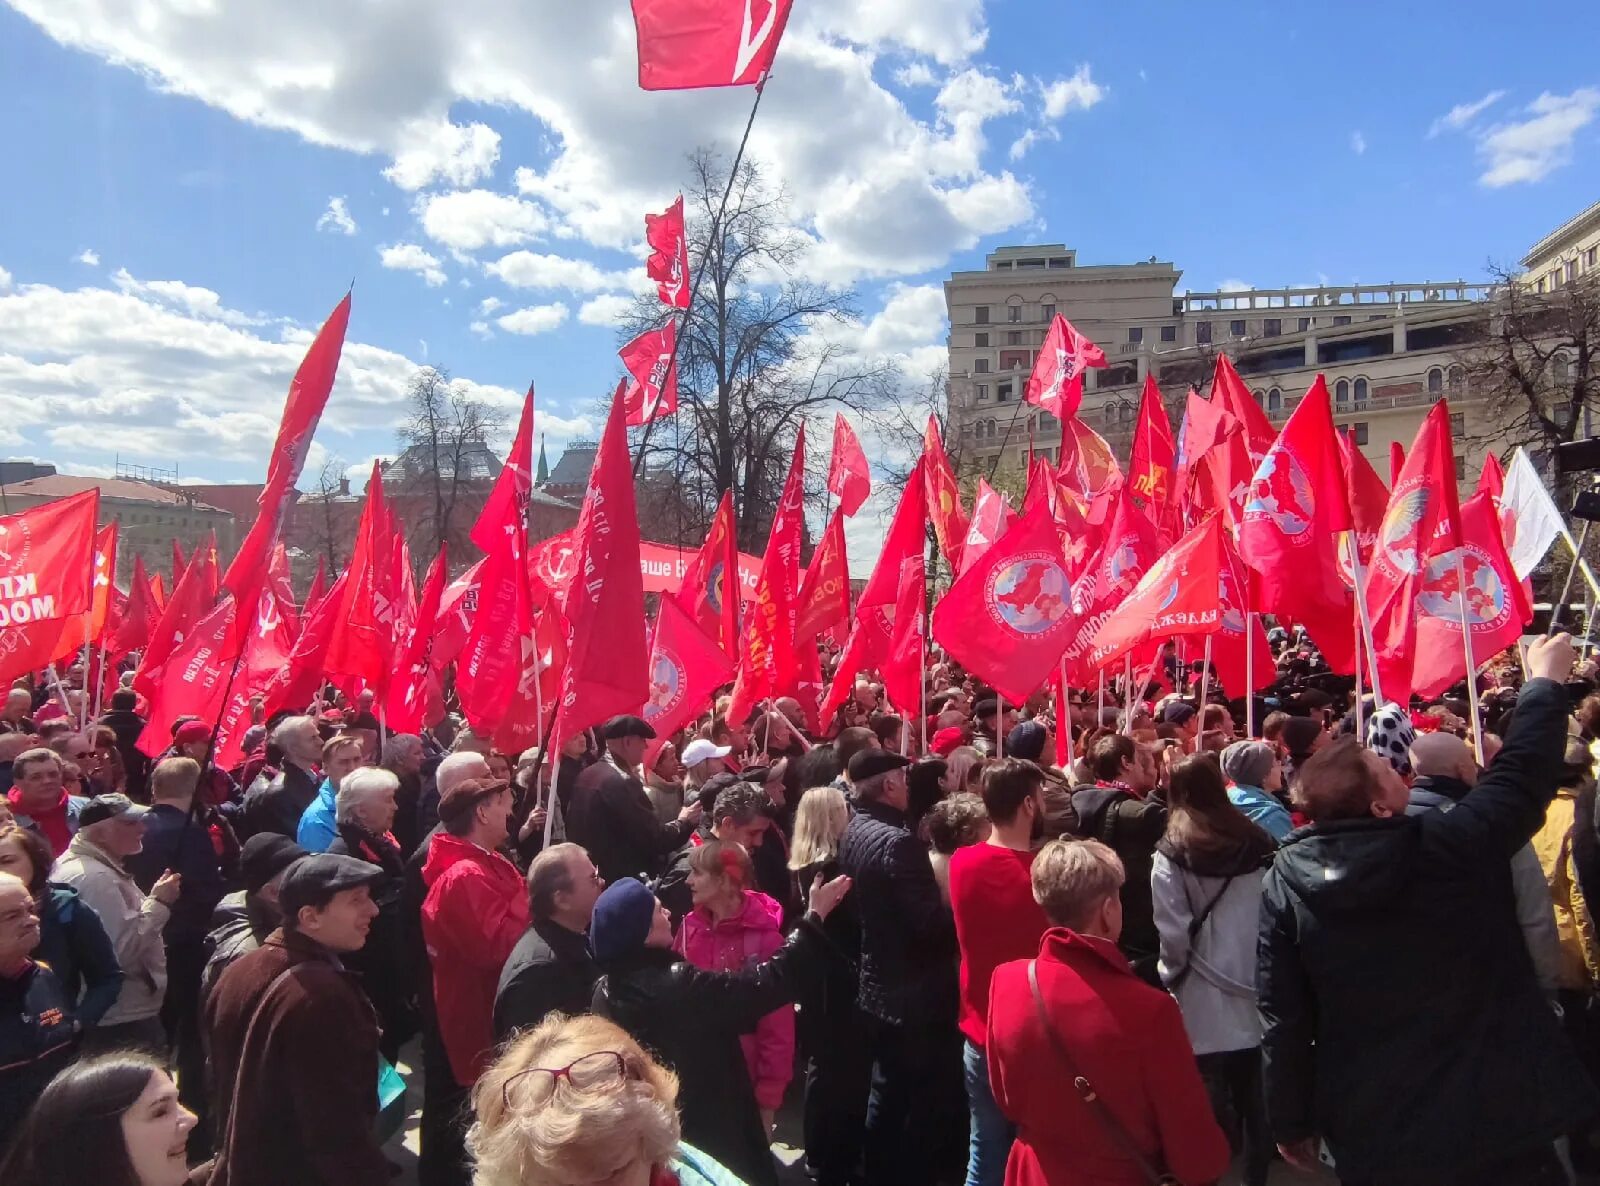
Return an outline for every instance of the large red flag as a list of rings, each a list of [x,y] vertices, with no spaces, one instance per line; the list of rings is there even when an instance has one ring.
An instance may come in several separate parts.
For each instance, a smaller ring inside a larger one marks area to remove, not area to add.
[[[1170,421],[1153,376],[1147,375],[1141,399],[1132,447],[1128,480],[1134,494],[1158,510],[1166,506],[1173,492],[1175,447]]]
[[[254,591],[263,579],[271,546],[277,538],[285,511],[290,503],[310,445],[335,380],[348,324],[351,296],[347,293],[317,332],[291,383],[268,466],[266,480],[258,499],[258,513],[221,583],[243,604],[255,605]]]
[[[1257,575],[1258,603],[1252,607],[1305,624],[1334,672],[1354,672],[1353,600],[1340,575],[1337,553],[1338,535],[1352,526],[1343,467],[1326,383],[1319,373],[1252,478],[1243,510],[1239,538],[1240,554]]]
[[[925,454],[915,464],[905,486],[878,560],[857,603],[857,613],[870,606],[892,606],[897,599],[899,581],[904,561],[910,556],[923,554],[927,521],[927,484],[922,477],[928,463]]]
[[[98,487],[0,519],[0,676],[6,687],[16,678],[44,667],[58,653],[62,634],[73,626],[74,620],[91,611],[94,600],[94,559],[99,498]]]
[[[796,605],[804,511],[805,435],[803,425],[797,439],[791,466],[775,511],[753,605],[745,621],[738,658],[737,674],[727,715],[729,720],[743,722],[764,698],[798,694],[801,674],[795,648]]]
[[[1268,417],[1243,382],[1227,354],[1219,352],[1215,365],[1212,403],[1220,402],[1230,415],[1242,425],[1253,468],[1265,457],[1277,435]]]
[[[1498,456],[1490,450],[1485,456],[1475,493],[1488,493],[1497,506],[1502,498],[1505,481],[1504,471]]]
[[[871,490],[870,468],[859,439],[842,414],[838,413],[835,420],[832,445],[832,452],[827,487],[830,492],[840,499],[840,505],[846,516],[854,516],[869,495]]]
[[[1052,674],[1067,643],[1071,628],[1070,587],[1048,506],[1042,500],[1020,517],[1014,527],[956,580],[933,610],[932,636],[963,666],[986,681],[1013,704],[1020,704]]]
[[[524,529],[524,517],[533,485],[532,452],[534,417],[534,386],[530,383],[515,435],[505,462],[472,529],[470,538],[479,549],[487,553],[493,550],[502,533],[509,530],[520,534]]]
[[[900,715],[908,720],[916,720],[920,715],[924,675],[924,657],[926,630],[926,585],[924,556],[919,555],[906,559],[902,572],[900,590],[887,654],[879,665],[888,698]]]
[[[648,744],[644,763],[648,769],[657,751],[680,729],[694,720],[710,702],[715,692],[733,678],[733,667],[726,654],[700,629],[679,604],[670,598],[661,598],[653,634],[649,662],[648,696],[641,715],[655,728],[657,737]]]
[[[397,652],[395,677],[389,682],[384,709],[384,722],[391,731],[402,733],[418,733],[421,728],[437,719],[429,710],[443,708],[442,698],[431,663],[440,603],[448,575],[447,548],[441,547],[426,575],[415,617]]]
[[[1462,620],[1470,623],[1475,668],[1479,667],[1517,640],[1534,613],[1507,553],[1493,501],[1487,491],[1481,491],[1459,505],[1460,545],[1434,554],[1427,563],[1417,595],[1416,652],[1413,679],[1415,693],[1430,700],[1467,676]]]
[[[660,328],[644,332],[621,348],[619,356],[630,376],[619,389],[629,427],[641,426],[653,420],[674,414],[678,405],[677,372],[673,364],[677,338],[677,321],[669,320]]]
[[[648,653],[635,495],[621,399],[613,401],[576,526],[576,571],[579,575],[565,603],[568,648],[551,745],[555,753],[568,737],[617,714],[638,712],[648,697]]]
[[[268,683],[263,693],[263,708],[268,715],[284,709],[298,713],[306,710],[326,682],[324,662],[333,633],[336,619],[341,610],[349,574],[347,570],[340,575],[317,605],[303,614],[300,633],[286,656],[283,664]]]
[[[342,678],[336,682],[353,699],[362,684],[372,689],[380,701],[394,665],[394,625],[399,611],[393,559],[397,533],[385,498],[379,462],[374,461],[340,608],[325,659],[327,674]]]
[[[172,585],[175,591],[188,565],[184,556],[179,540],[173,538],[171,542],[172,559],[171,574]]]
[[[739,635],[740,600],[732,493],[725,491],[712,520],[702,547],[688,566],[675,599],[701,630],[718,643],[726,655],[736,655]]]
[[[980,476],[974,500],[974,508],[957,573],[965,571],[998,539],[1013,525],[1017,517],[1003,496],[992,488],[984,477]],[[1034,482],[1030,474],[1030,490]]]
[[[631,0],[637,35],[640,88],[647,90],[684,89],[760,84],[771,65],[791,9],[792,0]]]
[[[1351,531],[1341,537],[1338,554],[1342,577],[1353,591],[1355,583],[1349,543],[1352,538],[1356,541],[1357,553],[1363,566],[1370,563],[1371,555],[1388,504],[1389,490],[1365,456],[1352,440],[1350,431],[1342,428],[1339,433],[1340,452],[1346,465],[1348,494],[1350,502]]]
[[[476,607],[464,646],[456,662],[456,688],[461,707],[474,731],[484,736],[492,736],[508,713],[525,707],[513,704],[512,689],[519,684],[525,641],[532,635],[532,618],[529,591],[529,576],[517,533],[502,532],[480,567]],[[506,512],[514,517],[515,511],[508,506]]]
[[[291,565],[287,553],[287,546],[280,540],[274,544],[268,568],[267,584],[277,601],[277,612],[283,616],[284,624],[292,638],[298,635],[300,625],[297,600],[294,595]]]
[[[1366,593],[1384,698],[1403,704],[1408,703],[1417,653],[1417,625],[1420,596],[1427,581],[1430,558],[1461,546],[1460,517],[1447,401],[1442,400],[1432,406],[1421,427],[1395,484],[1374,547]]]
[[[1232,697],[1262,691],[1277,679],[1274,657],[1259,614],[1247,612],[1248,573],[1227,530],[1222,530],[1223,559],[1219,574],[1219,597],[1222,614],[1218,630],[1213,636],[1212,660],[1217,675]],[[1246,638],[1247,621],[1252,640],[1247,646]]]
[[[926,498],[927,513],[933,524],[941,552],[952,568],[960,561],[967,532],[967,522],[961,505],[960,492],[951,464],[946,453],[936,419],[930,415],[925,429],[922,472],[927,486]]]
[[[1071,606],[1074,617],[1064,652],[1069,680],[1082,684],[1093,677],[1095,668],[1089,663],[1094,638],[1105,621],[1164,551],[1160,533],[1148,517],[1136,504],[1129,489],[1123,486],[1117,500],[1115,512],[1108,524],[1100,550],[1074,581],[1071,590]]]
[[[328,592],[328,576],[325,556],[319,556],[317,568],[309,585],[306,597],[301,607],[303,616],[312,613]]]
[[[1098,525],[1104,522],[1124,484],[1124,478],[1114,453],[1107,442],[1100,435],[1076,418],[1063,422],[1061,451],[1057,473],[1061,485],[1073,493],[1082,505],[1082,514],[1089,524]]]
[[[1094,637],[1088,665],[1101,668],[1144,644],[1174,636],[1212,634],[1220,629],[1222,616],[1221,588],[1224,563],[1221,520],[1213,515],[1191,531],[1149,569],[1134,588],[1102,624]]]
[[[151,591],[140,554],[135,553],[134,562],[127,602],[115,631],[107,641],[108,658],[113,662],[146,645],[153,629],[161,614],[161,610]]]
[[[1026,401],[1054,415],[1063,422],[1075,416],[1082,397],[1084,371],[1088,368],[1103,368],[1108,364],[1103,350],[1082,334],[1058,312],[1053,319],[1039,352],[1024,391]]]
[[[846,512],[841,506],[833,515],[802,579],[796,602],[795,635],[797,648],[806,644],[821,634],[846,625],[850,616],[850,583],[843,521]],[[843,637],[842,629],[836,637]]]
[[[189,559],[181,578],[173,589],[143,651],[132,685],[135,690],[150,699],[157,687],[161,668],[177,647],[211,610],[215,601],[216,551],[214,537],[201,544]],[[229,615],[228,622],[233,622],[237,615]],[[238,654],[236,646],[229,649]]]
[[[652,253],[647,261],[647,276],[657,282],[659,300],[668,306],[680,309],[688,309],[691,290],[683,197],[681,193],[673,204],[660,215],[645,214],[646,239]]]
[[[149,592],[159,612],[164,611],[168,598],[167,591],[161,574],[157,572],[150,575],[149,580]]]
[[[106,629],[112,606],[118,531],[118,521],[114,519],[96,532],[92,562],[93,582],[91,603],[86,612],[68,619],[63,628],[50,661],[61,661],[75,655],[85,643],[99,642]]]

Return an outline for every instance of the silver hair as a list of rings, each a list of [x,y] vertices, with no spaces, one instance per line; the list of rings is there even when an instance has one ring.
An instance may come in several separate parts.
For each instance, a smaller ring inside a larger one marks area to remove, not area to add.
[[[396,733],[391,735],[384,741],[381,752],[380,764],[387,767],[398,763],[410,753],[413,747],[420,750],[423,741],[419,735],[407,733]]]
[[[270,740],[280,748],[284,748],[287,740],[296,733],[307,728],[311,729],[314,734],[317,730],[316,721],[310,716],[303,715],[288,717],[280,721],[272,730]]]
[[[359,809],[375,796],[398,790],[399,780],[392,772],[378,767],[360,767],[344,777],[336,794],[335,817],[339,824],[360,824]]]
[[[445,757],[440,763],[435,775],[436,787],[441,798],[457,785],[468,779],[488,776],[488,765],[485,755],[472,751],[453,753]]]

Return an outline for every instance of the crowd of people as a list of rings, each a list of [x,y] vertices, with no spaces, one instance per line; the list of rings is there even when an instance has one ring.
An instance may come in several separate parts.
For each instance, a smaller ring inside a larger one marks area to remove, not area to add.
[[[386,733],[368,698],[325,692],[313,711],[258,722],[235,769],[212,766],[210,724],[183,719],[157,759],[140,752],[141,700],[124,687],[96,720],[85,709],[81,673],[11,689],[0,711],[0,1176],[5,1185],[383,1186],[396,1171],[384,1148],[407,1118],[405,1065],[421,1095],[419,1178],[424,1186],[776,1186],[775,1129],[792,1106],[806,1173],[821,1186],[1133,1186],[1160,1181],[1264,1185],[1277,1159],[1357,1186],[1553,1186],[1600,1167],[1600,932],[1588,901],[1600,888],[1594,761],[1600,742],[1600,672],[1561,635],[1492,664],[1481,680],[1481,742],[1460,687],[1432,705],[1377,704],[1326,672],[1308,639],[1274,630],[1280,680],[1245,702],[1168,647],[1147,686],[1110,685],[1012,706],[937,654],[928,658],[925,714],[893,713],[871,671],[824,729],[787,697],[731,721],[720,697],[690,729],[662,738],[643,716],[621,715],[545,753],[501,754],[450,714],[420,735]]]

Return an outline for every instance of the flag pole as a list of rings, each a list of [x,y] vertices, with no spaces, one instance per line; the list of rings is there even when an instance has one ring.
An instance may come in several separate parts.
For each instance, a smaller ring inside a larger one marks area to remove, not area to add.
[[[1356,656],[1354,692],[1354,708],[1357,739],[1365,742],[1362,669],[1364,646],[1361,634],[1358,629],[1355,639]]]
[[[722,221],[747,145],[750,133],[770,74],[768,69],[755,84],[755,96],[746,125],[730,170],[721,202],[712,222],[705,249],[691,282],[689,303],[679,325],[672,355],[662,381],[662,389],[674,381],[677,362],[694,309],[702,278]],[[648,443],[658,416],[646,422],[633,468],[633,477],[637,480],[642,471]],[[685,238],[688,233],[685,220]]]
[[[1565,606],[1575,574],[1582,563],[1582,552],[1590,532],[1591,522],[1585,519],[1576,544],[1572,544],[1569,537],[1568,541],[1574,553],[1574,559],[1566,574],[1559,598],[1552,603],[1549,623],[1547,627],[1546,637],[1551,637],[1556,633],[1561,609]]]
[[[1379,674],[1370,616],[1366,595],[1367,585],[1365,569],[1360,560],[1358,540],[1347,538],[1347,544],[1350,549],[1351,563],[1355,586],[1354,592],[1362,637],[1364,641],[1371,679],[1371,685],[1376,704],[1380,705],[1384,702]]]
[[[94,697],[93,716],[96,721],[101,715],[107,653],[107,649],[103,636],[99,651],[98,671],[94,688]]]
[[[65,717],[70,721],[72,717],[70,703],[55,666],[53,662],[47,665],[46,670],[61,708]]]
[[[1134,698],[1133,683],[1133,660],[1131,650],[1125,655],[1124,684],[1124,731],[1130,738],[1133,734],[1133,702]]]
[[[928,752],[928,732],[927,691],[928,672],[927,667],[927,639],[925,626],[919,640],[920,683],[919,714],[921,737],[921,753],[925,756]]]
[[[1096,701],[1096,716],[1094,726],[1097,730],[1101,725],[1101,719],[1105,705],[1106,694],[1105,675],[1103,667],[1098,673]]]
[[[1253,738],[1255,734],[1254,692],[1253,675],[1255,613],[1247,609],[1245,616],[1246,656],[1245,698],[1246,702],[1246,729],[1247,737]]]
[[[1210,684],[1210,678],[1212,647],[1212,635],[1206,634],[1202,660],[1203,667],[1201,677],[1200,700],[1200,727],[1203,731],[1205,708],[1207,707]]]
[[[1455,563],[1458,585],[1458,593],[1471,721],[1475,751],[1481,760],[1483,753],[1483,736],[1479,696],[1476,682],[1477,678],[1476,663],[1474,656],[1468,607],[1467,586],[1463,558],[1464,547],[1456,547]]]
[[[537,626],[533,621],[530,606],[530,626],[533,648],[534,688],[536,744],[542,744],[545,730],[542,691],[542,655],[540,651]],[[531,496],[536,473],[534,434],[530,431],[528,463],[529,498],[524,508],[525,528],[525,556],[531,556],[535,544]],[[537,801],[538,768],[536,764],[534,772],[535,785],[534,792]],[[524,563],[524,584],[526,589],[526,563]]]
[[[1004,721],[1005,697],[997,691],[996,696],[996,758],[1004,758],[1004,746],[1005,734]]]

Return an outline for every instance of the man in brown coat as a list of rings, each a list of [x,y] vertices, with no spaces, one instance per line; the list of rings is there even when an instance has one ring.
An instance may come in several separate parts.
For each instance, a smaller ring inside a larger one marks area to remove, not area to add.
[[[378,910],[371,897],[372,886],[383,879],[382,870],[352,857],[320,854],[300,858],[285,871],[278,895],[285,924],[224,972],[206,1003],[205,1021],[211,1053],[219,1152],[211,1186],[389,1186],[390,1168],[375,1140],[379,1028],[373,1010],[357,979],[344,969],[339,956],[361,949]]]

